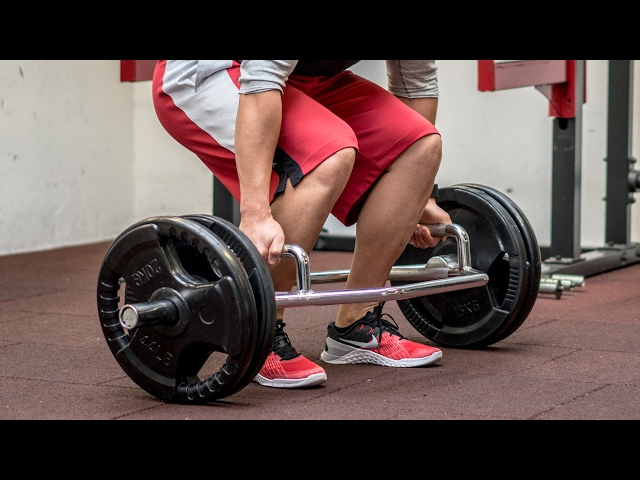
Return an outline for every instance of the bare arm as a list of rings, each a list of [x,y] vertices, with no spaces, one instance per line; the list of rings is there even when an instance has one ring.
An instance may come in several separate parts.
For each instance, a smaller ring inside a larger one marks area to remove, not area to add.
[[[280,131],[282,113],[281,94],[279,90],[270,90],[240,96],[235,134],[236,160],[240,183],[240,207],[241,219],[240,228],[252,241],[271,268],[277,265],[284,246],[284,234],[281,227],[272,217],[269,199],[269,188],[274,154]]]
[[[386,60],[388,87],[389,91],[406,104],[421,114],[435,125],[439,94],[438,73],[438,68],[435,60]]]
[[[438,102],[438,97],[409,98],[403,97],[397,97],[402,101],[413,109],[418,112],[426,118],[433,124],[435,125],[436,121]]]
[[[241,217],[240,228],[252,241],[270,268],[275,267],[279,262],[284,245],[284,234],[281,226],[272,216],[269,198],[269,190],[273,159],[280,132],[282,116],[282,103],[281,99],[288,76],[296,66],[298,60],[243,60],[241,65],[240,92],[235,132],[235,155],[240,184],[240,209]]]
[[[404,103],[419,113],[435,125],[437,113],[439,94],[437,67],[434,60],[410,60],[406,61],[394,60],[387,62],[387,67],[389,82],[389,90]],[[409,242],[416,247],[423,248],[433,247],[442,239],[432,237],[429,230],[424,225],[444,223],[452,223],[449,214],[438,206],[435,198],[430,198],[415,229]]]

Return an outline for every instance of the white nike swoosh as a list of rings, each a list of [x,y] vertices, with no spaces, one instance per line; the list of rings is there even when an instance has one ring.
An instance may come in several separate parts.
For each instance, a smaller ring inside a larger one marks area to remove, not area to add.
[[[355,346],[370,349],[374,349],[378,347],[379,345],[378,341],[376,336],[372,334],[371,337],[373,338],[368,342],[361,342],[345,339],[341,339],[341,341]]]

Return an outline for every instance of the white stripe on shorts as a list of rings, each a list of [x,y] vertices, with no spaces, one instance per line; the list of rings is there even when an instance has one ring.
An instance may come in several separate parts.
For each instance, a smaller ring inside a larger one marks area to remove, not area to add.
[[[172,98],[174,102],[193,122],[210,135],[220,145],[234,153],[234,134],[239,97],[238,89],[226,71],[232,64],[231,60],[204,61],[190,60],[167,60],[165,74],[163,80],[163,91]]]

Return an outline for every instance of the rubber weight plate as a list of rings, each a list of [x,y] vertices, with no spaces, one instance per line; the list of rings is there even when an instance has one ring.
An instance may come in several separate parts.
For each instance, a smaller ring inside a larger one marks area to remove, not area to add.
[[[496,331],[490,340],[492,344],[495,343],[501,334],[513,323],[517,320],[527,297],[526,296],[530,284],[532,271],[530,267],[528,252],[525,243],[525,255],[522,262],[523,267],[526,271],[525,280],[520,290],[522,293],[519,297],[515,299],[514,304],[509,317],[509,321],[504,323],[501,330]],[[470,187],[470,184],[457,184],[456,188],[464,189],[475,192],[479,194],[489,194],[482,189]],[[505,206],[500,200],[496,199],[503,207]],[[507,210],[508,215],[512,214]],[[516,220],[512,217],[517,226]]]
[[[538,297],[541,277],[541,267],[542,263],[540,250],[536,235],[528,219],[522,210],[512,199],[502,192],[488,186],[477,184],[464,184],[465,186],[483,191],[499,201],[504,208],[509,212],[519,229],[527,251],[529,276],[528,288],[523,295],[523,303],[514,318],[504,330],[495,337],[497,342],[507,337],[520,327],[529,315]]]
[[[485,286],[419,297],[398,301],[398,305],[407,319],[418,332],[442,346],[462,348],[482,347],[495,343],[496,337],[512,320],[526,290],[529,278],[526,266],[527,259],[525,246],[519,230],[512,217],[498,201],[484,192],[453,186],[440,189],[438,205],[449,213],[453,223],[460,225],[469,235],[471,264],[473,268],[486,273],[490,279]],[[457,256],[456,239],[450,238],[432,248],[422,249],[407,245],[395,265],[424,264],[433,256],[448,255]],[[392,285],[406,284],[410,282],[392,282]]]
[[[97,295],[98,310],[102,329],[110,349],[120,365],[133,381],[149,393],[167,402],[186,403],[205,403],[230,395],[244,378],[255,353],[257,334],[257,310],[247,274],[227,245],[209,229],[192,220],[176,217],[153,217],[132,225],[117,237],[107,251],[99,273]],[[142,303],[169,298],[176,304],[180,316],[175,322],[125,329],[118,322],[121,283],[126,285],[126,302]],[[226,353],[226,361],[219,371],[204,380],[197,377],[198,372],[212,352]]]
[[[198,222],[208,228],[222,239],[230,248],[237,257],[247,274],[256,304],[258,321],[256,351],[244,377],[238,383],[234,389],[236,391],[242,388],[251,381],[257,375],[273,347],[276,322],[276,314],[275,293],[269,269],[259,253],[255,246],[243,232],[231,222],[214,216],[202,214],[185,215],[184,217]]]

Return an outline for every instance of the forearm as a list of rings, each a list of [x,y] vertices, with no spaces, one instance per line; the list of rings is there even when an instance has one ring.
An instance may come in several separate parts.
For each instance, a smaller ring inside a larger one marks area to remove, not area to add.
[[[282,113],[281,94],[277,89],[263,92],[244,95],[240,95],[235,135],[236,161],[240,183],[240,212],[243,217],[252,218],[263,218],[270,215],[269,189],[273,158],[280,131]]]
[[[439,93],[438,74],[438,68],[435,60],[386,60],[388,84],[389,91],[406,104],[417,111],[435,125]]]

